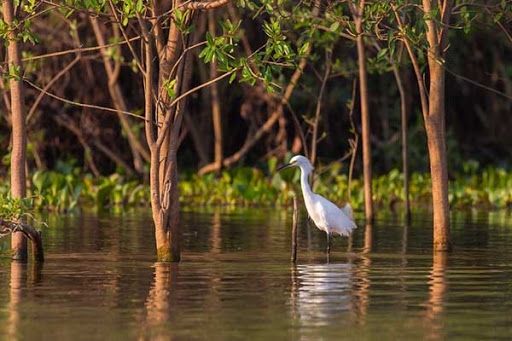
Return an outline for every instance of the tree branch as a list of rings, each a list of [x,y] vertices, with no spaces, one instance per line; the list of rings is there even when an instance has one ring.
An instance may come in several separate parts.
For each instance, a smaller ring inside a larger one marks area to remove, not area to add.
[[[0,227],[2,228],[0,231],[0,238],[8,235],[12,233],[19,232],[23,233],[32,243],[32,250],[35,262],[44,262],[44,249],[43,251],[41,232],[36,230],[32,226],[22,223],[9,221],[4,219],[0,217]]]
[[[417,59],[411,46],[410,42],[406,36],[404,27],[401,19],[394,4],[391,4],[391,7],[395,15],[397,22],[399,26],[400,34],[401,38],[405,45],[412,63],[418,84],[421,104],[423,116],[426,118],[428,115],[428,105],[427,94],[426,90],[420,70]]]
[[[200,1],[190,2],[183,5],[184,10],[185,9],[196,10],[209,10],[223,6],[227,4],[231,0],[216,0],[212,1]]]

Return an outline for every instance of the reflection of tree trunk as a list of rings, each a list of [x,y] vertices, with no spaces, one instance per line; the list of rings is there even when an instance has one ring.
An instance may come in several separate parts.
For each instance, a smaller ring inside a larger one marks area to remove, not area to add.
[[[300,317],[300,309],[298,299],[300,288],[297,266],[293,264],[290,271],[291,276],[290,297],[291,311],[291,315],[293,319],[299,319]]]
[[[354,291],[354,295],[357,299],[353,301],[354,307],[352,310],[355,315],[356,323],[360,325],[366,325],[366,320],[367,312],[370,300],[369,293],[371,282],[369,276],[369,272],[371,264],[371,259],[366,256],[362,255],[360,264],[356,266],[354,273],[354,278],[358,284]]]
[[[444,339],[443,332],[442,315],[444,311],[444,297],[448,289],[447,287],[446,278],[447,254],[443,252],[434,252],[433,259],[433,264],[431,273],[429,277],[429,299],[427,303],[427,309],[426,316],[428,329],[426,337],[430,339]]]
[[[366,318],[369,301],[370,280],[368,276],[370,267],[372,262],[370,258],[365,255],[372,252],[373,244],[373,228],[371,224],[366,224],[365,231],[364,246],[361,255],[360,254],[361,261],[360,265],[356,266],[355,277],[359,284],[355,293],[357,300],[354,301],[355,307],[354,311],[356,315],[356,320],[358,324],[364,325],[366,322]]]
[[[406,256],[405,255],[407,251],[408,243],[408,233],[409,225],[407,224],[405,224],[403,228],[402,239],[402,255]],[[405,256],[404,258],[404,262],[406,262]]]
[[[22,290],[26,283],[27,278],[26,274],[27,270],[27,266],[22,263],[15,261],[11,263],[10,286],[9,316],[8,330],[9,340],[18,340],[19,316],[18,306],[21,300]]]
[[[221,252],[222,244],[221,225],[221,221],[220,212],[217,210],[214,212],[212,225],[211,244],[211,252],[214,254],[218,254]]]
[[[16,29],[9,29],[7,38],[9,42],[7,49],[9,68],[13,68],[17,70],[17,77],[11,77],[9,81],[10,88],[12,135],[11,168],[11,194],[13,198],[24,198],[26,195],[26,174],[25,170],[27,139],[26,138],[26,126],[24,108],[23,84],[19,77],[23,77],[20,48]],[[14,232],[11,238],[11,256],[13,260],[27,261],[27,240],[21,232]],[[16,27],[15,22],[13,0],[5,0],[3,4],[3,17],[7,27]]]
[[[171,318],[173,306],[176,304],[177,294],[177,285],[179,278],[179,267],[177,263],[165,263],[159,262],[154,264],[154,281],[149,293],[145,304],[147,312],[146,319],[141,332],[140,340],[170,340],[169,335],[164,335],[160,334],[154,335],[153,332],[160,330],[158,327],[165,325]]]

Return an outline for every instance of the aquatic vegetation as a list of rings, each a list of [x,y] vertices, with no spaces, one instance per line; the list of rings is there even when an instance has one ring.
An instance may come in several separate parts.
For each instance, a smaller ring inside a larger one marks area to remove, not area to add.
[[[301,196],[299,184],[299,171],[274,172],[278,161],[273,158],[259,168],[239,166],[216,174],[212,173],[200,176],[195,173],[180,173],[180,201],[185,206],[212,206],[216,205],[239,206],[253,206],[290,205],[294,195]],[[103,208],[149,205],[150,185],[134,180],[128,180],[125,176],[118,174],[96,178],[89,174],[83,175],[78,167],[60,164],[55,171],[39,170],[32,174],[29,189],[30,203],[34,208],[61,212],[73,210],[82,205]],[[461,167],[461,171],[451,175],[449,197],[452,208],[482,207],[487,208],[504,208],[512,205],[512,173],[500,168],[489,166],[482,169],[474,162],[467,162]],[[328,169],[321,169],[312,177],[312,187],[315,192],[328,198],[340,206],[348,200],[348,178],[342,164],[336,164]],[[376,206],[393,206],[404,201],[403,186],[403,174],[398,170],[393,168],[389,173],[376,176],[373,182],[373,198]],[[431,201],[431,183],[429,174],[414,172],[410,178],[410,198],[413,205],[423,205]],[[355,209],[362,209],[364,202],[363,181],[359,177],[352,180],[351,203]],[[1,181],[0,188],[1,207],[6,207],[7,197],[9,192],[8,181]]]
[[[15,221],[21,217],[30,213],[33,209],[33,198],[12,198],[10,194],[6,194],[0,193],[0,219],[10,220]]]

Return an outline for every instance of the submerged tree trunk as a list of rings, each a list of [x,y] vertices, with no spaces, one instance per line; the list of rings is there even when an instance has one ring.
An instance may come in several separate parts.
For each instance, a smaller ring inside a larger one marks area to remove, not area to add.
[[[429,43],[428,60],[430,80],[429,91],[428,115],[425,119],[425,124],[428,141],[432,186],[434,225],[434,251],[447,251],[451,250],[450,233],[449,200],[448,195],[448,179],[445,134],[445,73],[443,65],[443,60],[447,38],[448,28],[453,0],[446,0],[441,2],[441,21],[443,25],[439,27],[431,16],[426,17],[427,31],[427,38]],[[423,0],[423,8],[425,13],[432,13],[432,2],[428,0]]]
[[[365,207],[365,216],[367,221],[372,221],[374,216],[373,211],[372,184],[371,144],[370,129],[370,121],[368,101],[368,96],[367,77],[365,51],[363,35],[362,21],[364,14],[364,10],[365,0],[360,0],[357,5],[350,1],[352,14],[354,19],[357,36],[356,41],[358,57],[359,78],[360,92],[361,119],[362,125],[362,142],[363,164],[364,187]]]
[[[162,38],[163,28],[159,27],[148,28],[144,19],[138,14],[144,40],[145,68],[144,72],[145,114],[145,132],[151,155],[150,180],[151,204],[155,229],[155,238],[158,261],[165,261],[178,262],[180,258],[180,214],[177,154],[180,142],[180,132],[186,105],[185,97],[191,80],[192,66],[191,53],[186,51],[190,44],[190,35],[182,33],[175,20],[170,20],[168,34],[164,45],[157,42]],[[219,0],[211,2],[183,2],[178,0],[173,3],[175,9],[182,11],[183,19],[181,25],[188,27],[194,23],[197,17],[193,13],[185,10],[209,10],[226,4],[228,0]],[[158,72],[157,77],[153,77],[154,49],[161,50],[158,60]],[[154,6],[155,18],[160,15],[159,9]],[[153,25],[164,25],[159,20],[152,20]],[[152,97],[157,94],[156,102]]]
[[[24,198],[26,195],[26,174],[25,169],[27,140],[24,107],[23,87],[21,78],[23,74],[21,67],[21,56],[19,43],[15,29],[10,29],[8,35],[9,42],[8,49],[8,59],[9,67],[18,70],[16,76],[10,78],[11,108],[12,136],[11,169],[11,194],[13,198]],[[11,239],[11,256],[13,260],[23,261],[27,261],[27,241],[22,232],[13,232]],[[14,26],[14,8],[12,0],[4,0],[3,7],[3,17],[6,24],[11,28]]]
[[[406,47],[412,63],[417,80],[428,143],[432,188],[432,192],[434,231],[434,238],[433,247],[434,251],[447,251],[451,250],[447,163],[445,136],[445,82],[444,59],[447,43],[447,38],[453,0],[447,0],[436,2],[429,0],[423,0],[423,11],[427,14],[424,18],[426,25],[426,36],[429,44],[427,56],[430,85],[427,93],[416,55],[407,36],[402,35],[402,39]],[[401,32],[405,31],[404,26],[395,6],[391,5]],[[433,11],[432,4],[439,7]]]
[[[425,125],[427,134],[431,176],[432,184],[432,193],[434,221],[434,251],[446,251],[450,250],[450,226],[449,209],[448,184],[447,163],[445,137],[445,101],[444,70],[441,66],[436,64],[434,68],[430,67],[429,115],[425,119]]]

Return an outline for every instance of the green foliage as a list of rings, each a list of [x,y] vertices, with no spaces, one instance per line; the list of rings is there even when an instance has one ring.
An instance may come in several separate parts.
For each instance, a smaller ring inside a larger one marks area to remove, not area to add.
[[[33,202],[32,198],[13,198],[8,194],[0,194],[0,217],[7,220],[15,221],[27,214],[31,212],[33,208]]]
[[[70,164],[59,163],[56,171],[37,171],[32,175],[31,184],[32,196],[23,200],[10,198],[8,186],[0,185],[0,216],[9,220],[29,212],[34,208],[62,212],[73,210],[82,205],[100,208],[124,207],[149,204],[150,193],[149,186],[135,181],[128,181],[118,173],[107,177],[94,178],[90,175],[81,176],[79,169]],[[241,166],[215,174],[200,176],[194,173],[182,174],[179,181],[180,201],[185,205],[238,205],[247,206],[260,205],[265,206],[290,204],[293,196],[301,196],[299,180],[300,171],[292,169],[276,173],[277,159],[271,158],[263,167],[259,168]],[[476,161],[467,161],[450,181],[449,198],[452,208],[482,207],[489,208],[504,208],[512,205],[512,173],[499,168],[487,167],[482,170]],[[313,190],[339,205],[343,204],[348,198],[348,182],[346,165],[336,164],[314,175]],[[395,169],[388,173],[375,177],[373,183],[374,200],[377,205],[384,206],[404,201],[403,184],[403,176],[399,170]],[[431,183],[429,173],[411,173],[409,182],[411,203],[420,205],[431,201]],[[352,204],[355,209],[362,209],[364,205],[363,181],[359,177],[352,180]]]
[[[79,178],[73,174],[67,173],[61,173],[54,171],[36,171],[32,177],[33,190],[39,195],[35,201],[36,206],[41,207],[46,207],[50,210],[59,211],[64,211],[73,210],[78,203],[82,188]]]

